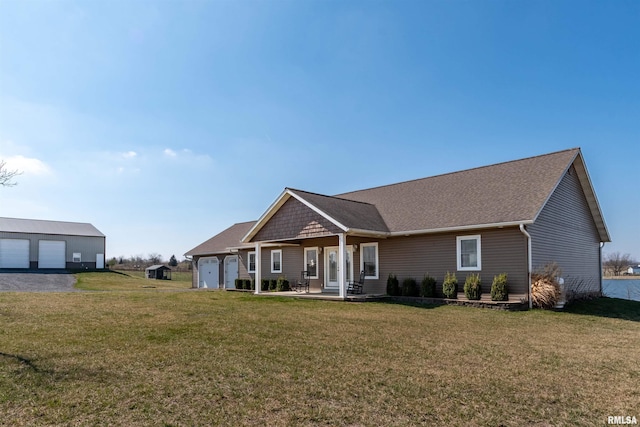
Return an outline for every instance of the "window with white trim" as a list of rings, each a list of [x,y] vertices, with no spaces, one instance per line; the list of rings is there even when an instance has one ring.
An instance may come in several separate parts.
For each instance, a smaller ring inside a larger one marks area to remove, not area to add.
[[[360,246],[360,253],[361,251],[360,260],[360,270],[365,272],[365,279],[379,279],[379,268],[378,245],[377,241],[372,243],[362,243]]]
[[[304,271],[308,271],[309,278],[314,279],[318,279],[318,250],[317,246],[312,248],[304,248]]]
[[[477,271],[481,270],[481,235],[472,235],[468,236],[456,236],[457,246],[457,270],[462,271]]]
[[[81,253],[73,253],[73,262],[76,263],[80,263],[81,261]]]
[[[254,251],[252,252],[248,252],[248,256],[247,269],[248,273],[255,273],[256,269],[256,252]]]
[[[271,253],[271,273],[282,273],[282,250],[280,249],[278,250],[272,250]]]

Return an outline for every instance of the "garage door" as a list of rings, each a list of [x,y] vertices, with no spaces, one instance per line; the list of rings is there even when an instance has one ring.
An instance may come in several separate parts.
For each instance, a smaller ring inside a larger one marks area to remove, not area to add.
[[[217,258],[205,258],[199,260],[199,282],[198,287],[203,288],[212,288],[216,289],[219,288],[219,263]]]
[[[63,269],[66,267],[65,256],[65,241],[54,241],[40,240],[39,245],[38,268],[43,269]]]
[[[0,268],[29,268],[29,240],[17,239],[0,239]]]

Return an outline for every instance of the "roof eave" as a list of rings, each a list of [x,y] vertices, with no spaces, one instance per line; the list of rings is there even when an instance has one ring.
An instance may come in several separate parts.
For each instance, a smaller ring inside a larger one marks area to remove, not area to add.
[[[516,221],[512,221],[495,223],[477,224],[456,226],[427,229],[400,231],[389,232],[388,237],[398,237],[405,236],[405,237],[424,234],[431,234],[460,231],[467,231],[492,228],[502,228],[519,226],[521,224],[532,224],[534,220],[520,220]]]

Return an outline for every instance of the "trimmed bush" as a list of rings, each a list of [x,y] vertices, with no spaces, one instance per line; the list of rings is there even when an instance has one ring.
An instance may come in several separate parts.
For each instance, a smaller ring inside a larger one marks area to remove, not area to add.
[[[249,288],[247,289],[254,290],[255,290],[255,280],[253,279],[248,279],[249,281]]]
[[[247,290],[251,290],[252,288],[252,280],[250,279],[243,279],[243,289]]]
[[[445,278],[443,282],[443,293],[446,299],[447,298],[453,299],[457,298],[458,286],[458,281],[456,277],[455,273],[451,273],[447,272]]]
[[[275,291],[277,288],[277,279],[270,279],[269,282],[269,291]]]
[[[421,283],[421,296],[427,298],[436,297],[436,279],[426,274]]]
[[[277,278],[276,291],[280,292],[289,290],[289,282],[286,278],[282,277]]]
[[[502,273],[494,277],[491,288],[491,297],[492,301],[507,301],[508,299],[507,273]]]
[[[243,283],[242,279],[235,278],[234,283],[235,289],[243,289]]]
[[[418,285],[415,279],[411,278],[405,278],[402,283],[402,287],[401,292],[402,292],[402,296],[418,296],[419,294],[419,290]]]
[[[479,300],[481,296],[481,279],[479,274],[469,274],[466,278],[464,285],[464,292],[466,297],[470,300]]]
[[[392,274],[389,274],[387,281],[387,294],[391,296],[396,296],[400,295],[399,281],[398,280],[396,276]]]
[[[261,291],[267,291],[269,290],[270,280],[268,279],[261,279]]]

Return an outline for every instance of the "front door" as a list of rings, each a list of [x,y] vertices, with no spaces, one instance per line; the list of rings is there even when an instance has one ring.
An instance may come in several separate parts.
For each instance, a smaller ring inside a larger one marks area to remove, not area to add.
[[[327,247],[324,249],[325,257],[325,289],[332,290],[339,290],[339,247]],[[353,251],[352,246],[347,246],[346,266],[347,268],[347,282],[352,281],[353,275],[353,265],[352,261],[353,255]]]
[[[238,277],[238,256],[237,255],[233,256],[227,256],[225,259],[225,289],[235,289],[235,281]]]

